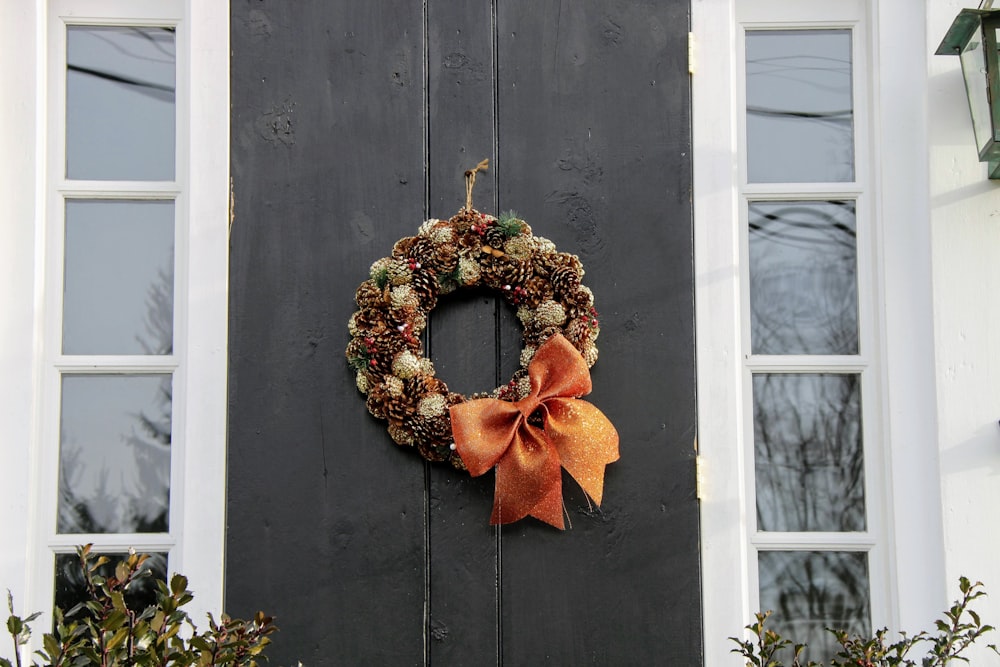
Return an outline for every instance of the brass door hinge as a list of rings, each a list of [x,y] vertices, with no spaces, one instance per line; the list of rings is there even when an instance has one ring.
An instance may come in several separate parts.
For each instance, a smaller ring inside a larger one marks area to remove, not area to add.
[[[695,75],[695,37],[693,32],[688,32],[688,70],[690,75]]]
[[[695,458],[696,492],[696,498],[699,500],[705,500],[705,464],[703,458],[699,454]]]

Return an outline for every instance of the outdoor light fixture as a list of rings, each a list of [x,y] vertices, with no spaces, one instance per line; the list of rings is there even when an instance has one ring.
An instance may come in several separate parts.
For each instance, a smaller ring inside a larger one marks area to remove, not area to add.
[[[998,49],[998,33],[1000,29],[1000,9],[992,9],[993,0],[983,0],[978,9],[963,9],[955,19],[935,55],[958,55],[960,59],[980,161],[988,163],[989,179],[1000,179],[1000,53]]]

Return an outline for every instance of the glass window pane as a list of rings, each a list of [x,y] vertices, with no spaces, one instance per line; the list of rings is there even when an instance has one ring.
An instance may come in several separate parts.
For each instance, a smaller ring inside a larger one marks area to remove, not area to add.
[[[55,607],[67,612],[80,602],[89,600],[81,563],[77,554],[55,554]],[[143,570],[149,571],[151,575],[137,578],[125,594],[125,603],[132,612],[140,612],[149,606],[156,604],[156,580],[167,582],[167,553],[150,553],[149,557],[143,565]],[[105,578],[114,574],[114,568],[125,556],[121,554],[107,554],[109,562],[97,569],[97,574]],[[71,617],[78,619],[79,615]]]
[[[861,414],[860,377],[855,374],[762,374],[753,375],[755,471],[756,503],[758,531],[864,531],[866,526]]]
[[[775,612],[769,621],[770,628],[792,641],[810,645],[805,658],[827,664],[840,649],[833,635],[826,628],[844,630],[853,635],[871,636],[869,576],[867,554],[859,552],[793,552],[765,551],[759,554],[760,610]]]
[[[71,354],[172,354],[173,312],[174,206],[173,201],[139,201],[71,200],[66,202],[65,261],[63,319],[63,353]]]
[[[59,465],[58,532],[65,534],[92,533],[147,533],[167,531],[169,509],[172,377],[168,374],[143,375],[64,375],[62,381],[61,424]]]
[[[175,168],[175,80],[176,58],[175,29],[162,27],[69,26],[67,32],[66,175],[72,179],[118,180],[173,180]]]
[[[854,201],[759,201],[749,203],[749,252],[751,327],[751,349],[754,354],[857,354],[859,350],[858,314],[856,209]]]
[[[993,132],[988,95],[989,88],[986,65],[985,47],[982,32],[977,30],[961,54],[960,59],[972,116],[974,133],[976,137],[977,151],[981,152],[992,138]]]
[[[763,30],[746,32],[746,84],[747,106],[746,126],[749,182],[841,182],[854,180],[854,151],[851,34],[850,30]]]

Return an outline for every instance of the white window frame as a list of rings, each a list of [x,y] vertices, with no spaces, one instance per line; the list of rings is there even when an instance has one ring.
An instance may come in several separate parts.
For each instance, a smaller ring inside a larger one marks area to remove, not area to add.
[[[0,553],[0,587],[11,587],[18,612],[42,611],[45,615],[35,623],[37,639],[51,622],[54,552],[72,551],[74,544],[91,539],[106,549],[170,550],[168,571],[187,574],[196,598],[189,608],[194,618],[222,610],[224,550],[229,196],[229,5],[226,0],[52,0],[38,3],[5,3],[0,10],[0,60],[24,66],[0,68],[0,94],[17,105],[0,105],[0,119],[30,130],[0,139],[0,145],[12,159],[0,162],[0,199],[10,202],[10,219],[20,223],[0,225],[0,259],[11,259],[0,296],[11,308],[1,316],[0,395],[4,419],[0,464],[6,478],[0,487],[0,524],[10,529]],[[174,371],[170,531],[161,535],[55,535],[60,370],[100,372],[117,369],[130,371]],[[175,198],[175,273],[174,354],[162,358],[74,357],[61,355],[60,345],[64,198]],[[65,32],[66,23],[108,25],[177,25],[176,181],[165,183],[68,181],[64,180]]]
[[[855,180],[847,182],[802,183],[750,183],[747,177],[746,150],[740,150],[739,199],[739,225],[741,277],[741,347],[743,363],[743,385],[746,498],[749,538],[748,555],[751,607],[760,609],[757,558],[760,551],[853,551],[867,553],[871,620],[875,628],[888,624],[885,546],[881,421],[879,417],[878,344],[873,298],[877,291],[871,255],[875,222],[870,201],[868,114],[867,91],[867,28],[859,2],[842,1],[834,12],[838,20],[820,20],[830,9],[812,16],[815,7],[786,19],[785,11],[776,16],[771,2],[740,2],[737,8],[737,54],[746,54],[746,33],[758,30],[846,30],[851,32],[854,163]],[[855,532],[766,532],[753,530],[749,510],[755,507],[754,428],[752,416],[752,379],[758,373],[803,373],[858,374],[861,387],[862,446],[865,474],[864,492],[867,530]],[[855,355],[755,355],[751,353],[748,224],[748,207],[751,202],[784,201],[829,201],[834,200],[855,202],[859,353]],[[745,58],[737,58],[737,108],[746,110],[746,77]],[[737,113],[739,143],[746,146],[746,113]]]
[[[880,542],[870,557],[873,628],[921,630],[945,604],[941,518],[937,460],[931,299],[929,206],[927,197],[926,64],[923,15],[901,0],[857,0],[822,4],[806,0],[693,0],[692,13],[696,68],[692,78],[697,352],[705,665],[743,665],[727,638],[739,635],[757,609],[756,546],[810,548],[810,534],[754,535],[755,513],[753,500],[752,417],[747,413],[750,370],[801,370],[804,358],[747,358],[746,293],[740,277],[745,273],[745,196],[769,194],[766,184],[745,185],[740,143],[742,128],[742,32],[745,27],[861,26],[853,48],[869,55],[868,68],[855,74],[867,77],[867,102],[855,99],[856,110],[869,122],[856,124],[856,132],[871,128],[870,137],[856,136],[859,187],[845,183],[843,194],[859,195],[859,228],[872,230],[867,243],[859,243],[859,291],[870,289],[883,297],[860,316],[876,329],[873,352],[862,349],[862,358],[831,359],[818,369],[849,370],[853,362],[866,376],[863,386],[866,460],[866,493],[870,531],[843,540],[859,539],[856,548],[868,550],[874,537]],[[832,196],[827,183],[820,192],[806,184],[792,199]],[[787,189],[773,195],[785,200]],[[881,398],[873,404],[872,387]],[[861,163],[872,168],[866,176]]]

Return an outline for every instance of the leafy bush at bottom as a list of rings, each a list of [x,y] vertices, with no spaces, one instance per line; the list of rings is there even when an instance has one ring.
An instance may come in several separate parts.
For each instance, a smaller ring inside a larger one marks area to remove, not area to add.
[[[973,601],[986,595],[981,582],[971,583],[966,577],[960,577],[959,584],[961,595],[935,624],[935,632],[921,632],[911,636],[901,633],[898,641],[886,644],[887,629],[883,628],[870,637],[850,636],[844,631],[829,629],[835,636],[842,649],[830,663],[830,667],[944,667],[953,661],[970,662],[962,653],[986,634],[994,630],[993,626],[983,624],[978,614],[969,607]],[[755,614],[756,622],[746,627],[754,639],[729,638],[738,645],[732,651],[745,657],[747,667],[824,667],[821,663],[812,662],[802,663],[802,656],[806,646],[785,638],[765,626],[771,611]],[[915,653],[924,653],[916,661],[907,656],[916,649]],[[991,643],[988,648],[1000,653]],[[786,655],[791,661],[785,662]]]
[[[193,666],[228,665],[234,667],[253,667],[264,658],[263,651],[270,642],[269,636],[277,629],[272,618],[259,612],[250,620],[234,619],[222,613],[218,621],[209,613],[209,629],[200,633],[183,607],[193,599],[186,577],[176,573],[168,583],[157,581],[156,604],[140,610],[130,608],[126,601],[127,592],[133,581],[151,574],[142,566],[149,556],[130,553],[115,566],[113,575],[103,576],[101,568],[111,561],[105,556],[92,554],[90,544],[77,549],[88,598],[67,611],[55,609],[55,630],[43,636],[42,649],[36,652],[42,662],[32,661],[33,666],[74,667],[97,665],[102,667]],[[20,650],[28,641],[30,634],[29,624],[40,615],[36,613],[22,619],[14,614],[12,597],[8,591],[9,616],[6,627],[14,642],[16,667],[22,667]],[[9,660],[0,657],[0,667],[15,667]]]

